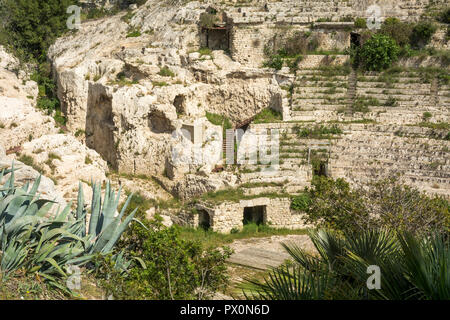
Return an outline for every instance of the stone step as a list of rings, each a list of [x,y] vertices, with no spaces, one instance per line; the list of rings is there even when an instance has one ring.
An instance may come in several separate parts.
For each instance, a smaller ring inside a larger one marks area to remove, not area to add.
[[[409,91],[413,92],[416,90],[429,90],[430,88],[430,84],[418,83],[401,83],[403,82],[397,83],[387,84],[384,82],[364,82],[358,81],[357,84],[357,88],[375,88],[392,89],[411,90]]]
[[[334,95],[324,96],[323,95],[314,97],[304,96],[294,96],[292,100],[292,105],[302,105],[309,106],[324,105],[347,104],[347,99],[346,94],[342,95],[339,95],[333,96]]]
[[[313,111],[337,111],[342,109],[348,107],[348,104],[344,103],[328,104],[325,101],[323,104],[317,103],[319,104],[303,103],[297,103],[293,104],[291,113],[292,112]]]
[[[370,99],[371,98],[379,100],[380,102],[384,102],[391,98],[395,99],[399,102],[410,102],[419,103],[424,101],[428,103],[431,103],[432,96],[430,95],[425,95],[415,94],[417,95],[409,94],[402,95],[396,94],[371,94],[364,92],[358,91],[357,94],[356,99],[359,98],[366,98]]]
[[[335,87],[341,89],[347,89],[348,85],[348,81],[334,81],[318,80],[316,81],[303,81],[300,83],[296,83],[296,85],[294,85],[294,88],[310,88],[314,87],[321,88],[330,88]]]
[[[318,74],[304,74],[298,75],[297,73],[297,76],[295,80],[295,84],[300,84],[305,81],[318,81],[316,80],[325,81],[341,81],[343,82],[348,81],[348,76],[342,75],[324,75],[320,73],[316,73]]]
[[[289,259],[289,255],[283,251],[271,251],[255,247],[242,250],[231,255],[227,262],[256,269],[263,270],[267,270],[271,268],[277,267],[282,264],[283,264],[285,260]]]
[[[355,179],[363,181],[368,180],[364,177],[376,176],[374,177],[396,172],[403,177],[408,177],[417,181],[426,182],[438,182],[447,184],[450,183],[450,176],[449,174],[442,176],[437,173],[439,171],[428,170],[412,169],[408,170],[400,169],[394,166],[391,171],[389,168],[375,167],[365,167],[343,166],[335,167],[337,166],[329,166],[329,170],[333,175],[339,172],[348,180]]]
[[[392,83],[423,83],[423,78],[413,75],[411,76],[399,76],[391,77],[392,81]],[[378,80],[382,80],[384,78],[380,75],[373,75],[375,76],[368,75],[364,75],[362,76],[358,76],[357,81],[360,82],[381,82]]]
[[[310,87],[296,86],[294,92],[303,93],[319,93],[328,92],[334,88],[330,87],[320,87],[318,86]],[[341,88],[337,88],[336,86],[336,93],[342,93],[351,89]]]
[[[361,94],[365,94],[370,95],[370,94],[395,95],[411,96],[420,95],[430,95],[430,91],[429,88],[421,89],[419,89],[419,88],[414,91],[406,91],[394,88],[387,88],[365,87],[357,87],[357,92]]]
[[[345,156],[342,155],[337,158],[332,155],[330,159],[330,163],[335,164],[339,164],[339,166],[349,166],[353,165],[360,166],[362,162],[366,165],[382,165],[387,167],[389,165],[397,165],[405,168],[413,166],[417,167],[417,169],[421,169],[425,166],[427,170],[442,170],[444,171],[450,169],[450,163],[445,163],[445,158],[424,160],[419,157],[408,156],[407,160],[402,156],[385,157],[381,157],[373,154],[370,156],[360,156],[354,153],[354,156],[349,155]]]

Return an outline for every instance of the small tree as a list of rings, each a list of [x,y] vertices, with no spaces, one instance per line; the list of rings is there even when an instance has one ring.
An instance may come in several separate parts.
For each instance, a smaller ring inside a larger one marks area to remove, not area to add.
[[[379,33],[389,36],[395,40],[399,46],[404,46],[409,44],[413,28],[412,24],[404,22],[401,22],[398,18],[390,17],[383,22]]]
[[[397,60],[400,49],[395,40],[388,36],[383,34],[375,34],[364,44],[360,51],[360,59],[365,68],[370,71],[380,71],[388,68]]]
[[[433,23],[429,22],[425,21],[427,22],[420,22],[413,28],[410,41],[412,47],[417,48],[422,48],[426,46],[437,29],[437,28]]]

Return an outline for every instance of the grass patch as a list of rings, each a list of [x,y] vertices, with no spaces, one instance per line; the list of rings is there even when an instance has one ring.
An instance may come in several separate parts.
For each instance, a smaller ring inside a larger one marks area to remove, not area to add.
[[[200,201],[199,200],[211,203],[218,203],[226,201],[237,202],[241,200],[247,200],[264,197],[269,198],[283,198],[291,196],[286,193],[264,193],[256,195],[245,195],[242,189],[236,188],[238,189],[228,189],[205,193],[192,202]]]
[[[206,47],[204,47],[200,48],[197,52],[201,55],[199,56],[208,55],[212,55],[212,50]]]
[[[40,173],[44,173],[44,172],[43,168],[34,162],[34,160],[31,156],[25,155],[21,155],[18,159],[19,161],[28,166],[32,167],[32,168]]]
[[[450,130],[450,123],[448,122],[441,122],[437,123],[427,122],[422,122],[415,125],[416,126],[425,127],[434,129],[443,130]]]
[[[129,86],[140,83],[136,80],[128,80],[124,72],[122,71],[117,74],[116,79],[117,80],[108,82],[108,84],[113,85],[125,86]]]
[[[375,120],[369,119],[364,118],[364,119],[355,120],[343,121],[332,120],[327,122],[327,123],[344,124],[375,124],[377,123]]]
[[[175,73],[170,70],[167,66],[165,66],[161,68],[158,74],[161,76],[168,77],[174,77],[175,75]]]
[[[163,81],[154,81],[152,82],[153,86],[157,87],[161,87],[168,86],[168,83]]]
[[[140,37],[141,35],[141,33],[139,29],[130,29],[130,30],[126,37],[128,38],[135,37]]]
[[[208,112],[206,112],[206,117],[212,124],[221,126],[225,129],[230,129],[232,128],[232,124],[230,120],[226,117],[222,115],[217,114]]]
[[[281,113],[270,108],[266,108],[256,115],[253,121],[255,123],[269,123],[278,122],[282,121],[282,115]]]
[[[181,232],[180,237],[186,240],[197,241],[202,242],[207,247],[217,247],[231,243],[235,240],[253,238],[269,237],[276,235],[290,235],[295,234],[300,235],[308,233],[306,229],[295,230],[280,228],[274,228],[269,225],[257,225],[257,224],[245,224],[242,230],[226,234],[219,233],[209,230],[205,230],[201,228],[191,228],[181,227]]]
[[[341,134],[344,132],[335,124],[331,126],[320,125],[316,125],[312,128],[308,127],[301,127],[297,126],[293,129],[296,130],[296,131],[299,138],[320,139],[328,139],[332,138],[332,135],[336,135]]]

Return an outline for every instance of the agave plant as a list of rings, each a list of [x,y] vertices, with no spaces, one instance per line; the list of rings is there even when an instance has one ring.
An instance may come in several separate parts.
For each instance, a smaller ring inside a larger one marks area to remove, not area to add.
[[[93,199],[90,212],[90,221],[87,229],[87,209],[84,203],[83,191],[80,183],[75,213],[70,210],[71,204],[62,209],[58,208],[55,213],[50,212],[56,202],[49,200],[41,199],[37,191],[42,177],[37,178],[31,187],[27,184],[19,188],[14,185],[14,165],[12,169],[2,170],[0,174],[0,181],[6,174],[10,174],[9,178],[0,190],[0,270],[4,278],[17,269],[23,268],[29,272],[36,272],[50,279],[54,276],[66,276],[65,268],[70,265],[82,265],[88,263],[97,254],[107,254],[112,252],[116,243],[128,225],[134,218],[136,209],[124,219],[124,214],[131,199],[131,195],[127,200],[121,211],[116,216],[121,190],[116,195],[107,182],[103,204],[101,200],[101,186],[93,183]],[[121,267],[128,265],[123,260],[123,253],[115,255],[119,258]]]
[[[330,231],[320,230],[310,232],[310,237],[318,252],[318,256],[309,254],[292,242],[283,244],[284,248],[291,256],[294,265],[290,267],[284,266],[272,269],[262,283],[250,280],[250,293],[244,292],[247,296],[260,299],[388,299],[397,300],[420,299],[450,299],[450,248],[448,239],[441,235],[419,239],[408,233],[398,235],[385,230],[371,230],[356,234],[347,234],[343,236]],[[367,269],[371,264],[379,267],[381,271],[381,290],[369,290],[366,285],[368,276]]]

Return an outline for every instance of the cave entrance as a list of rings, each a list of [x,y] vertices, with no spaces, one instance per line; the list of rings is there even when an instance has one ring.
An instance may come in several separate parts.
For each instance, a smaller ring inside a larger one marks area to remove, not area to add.
[[[350,35],[351,46],[354,47],[360,47],[361,45],[361,35],[357,33],[351,32]]]
[[[183,115],[186,114],[186,99],[184,95],[177,95],[175,98],[173,103],[176,109],[177,114]]]
[[[254,223],[258,225],[265,224],[266,222],[266,215],[267,217],[266,211],[266,205],[262,206],[244,207],[243,219],[243,223],[244,225],[252,223]]]
[[[205,230],[207,230],[211,228],[211,218],[209,214],[206,210],[199,210],[199,227]]]
[[[236,129],[242,129],[245,133],[249,127],[250,123],[253,121],[255,117],[250,117],[252,118],[249,118],[236,124]]]
[[[154,111],[149,114],[148,121],[149,128],[150,128],[152,132],[157,133],[168,133],[173,132],[174,128],[171,122],[162,111]]]
[[[229,49],[229,33],[226,27],[224,26],[213,26],[215,27],[205,28],[203,30],[204,35],[205,33],[206,41],[206,47],[207,47],[212,50],[221,50],[228,51]]]
[[[115,134],[116,126],[112,109],[112,97],[105,92],[95,92],[93,88],[97,88],[93,86],[89,86],[85,128],[86,136],[86,146],[95,150],[101,155],[114,170],[118,170],[117,148],[117,144],[115,141]]]

